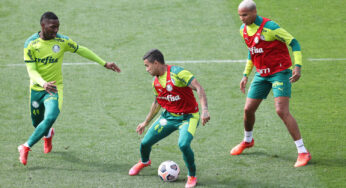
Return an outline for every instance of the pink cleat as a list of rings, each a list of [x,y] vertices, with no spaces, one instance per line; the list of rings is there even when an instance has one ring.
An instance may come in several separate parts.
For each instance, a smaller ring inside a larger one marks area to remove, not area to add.
[[[19,145],[21,146],[18,146],[18,150],[20,154],[19,159],[22,164],[25,165],[27,164],[28,152],[31,151],[30,148],[23,145]]]
[[[243,141],[232,149],[230,152],[231,155],[240,155],[243,151],[244,149],[253,147],[254,145],[254,139],[252,139],[252,141],[250,143]]]
[[[295,167],[299,167],[307,165],[308,163],[311,159],[311,155],[308,151],[308,153],[298,153],[298,157],[296,162],[294,166]]]
[[[197,178],[193,176],[188,176],[188,179],[186,185],[185,183],[185,188],[191,188],[196,186],[197,182]]]
[[[48,138],[43,138],[44,140],[44,153],[48,153],[51,152],[52,148],[52,139],[54,135],[54,128],[52,128],[51,132],[51,136]]]
[[[151,165],[151,160],[150,160],[146,163],[148,164],[145,164],[140,161],[132,167],[129,171],[129,175],[131,176],[138,175],[139,173],[143,168],[148,166]]]

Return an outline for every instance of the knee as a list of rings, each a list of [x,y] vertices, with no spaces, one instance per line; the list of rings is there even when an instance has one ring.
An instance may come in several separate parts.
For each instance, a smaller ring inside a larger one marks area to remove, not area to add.
[[[290,113],[289,112],[288,110],[285,110],[281,108],[276,108],[276,112],[280,118],[284,119],[284,118],[288,117]]]
[[[255,113],[256,109],[248,106],[245,106],[244,109],[244,114],[246,115],[250,115]]]
[[[182,152],[186,151],[190,148],[190,144],[187,142],[179,142],[179,147]]]

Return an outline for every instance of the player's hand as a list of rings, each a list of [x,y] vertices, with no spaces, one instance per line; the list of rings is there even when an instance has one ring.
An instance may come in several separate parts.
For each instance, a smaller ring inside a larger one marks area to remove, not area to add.
[[[144,131],[146,126],[147,126],[147,123],[145,122],[143,122],[139,124],[136,129],[136,132],[141,135]]]
[[[246,85],[248,81],[248,77],[244,76],[241,81],[240,84],[240,90],[243,91],[241,92],[245,94],[245,91]]]
[[[206,109],[204,110],[202,110],[202,123],[203,127],[210,119],[210,116],[208,110]]]
[[[291,83],[295,82],[299,80],[301,76],[301,67],[297,66],[296,65],[292,73],[292,77],[289,78],[289,79]]]
[[[121,72],[120,68],[114,63],[112,62],[105,62],[107,63],[103,66],[106,68],[111,70],[115,72]]]
[[[52,81],[50,82],[46,82],[43,86],[44,89],[51,95],[53,94],[51,93],[55,93],[57,92],[57,88],[56,85],[53,85],[57,82],[56,81]]]

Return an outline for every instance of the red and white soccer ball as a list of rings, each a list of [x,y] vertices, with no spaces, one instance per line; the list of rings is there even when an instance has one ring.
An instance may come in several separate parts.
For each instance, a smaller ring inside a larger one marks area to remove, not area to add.
[[[180,168],[179,168],[178,164],[173,161],[165,161],[161,163],[158,169],[158,175],[163,181],[168,182],[175,181],[177,179],[180,172]]]

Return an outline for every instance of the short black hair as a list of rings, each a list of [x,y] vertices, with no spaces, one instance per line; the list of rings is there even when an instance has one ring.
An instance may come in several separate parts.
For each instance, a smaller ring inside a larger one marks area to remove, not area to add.
[[[149,62],[154,63],[155,60],[162,64],[165,64],[164,57],[160,50],[156,49],[152,49],[146,53],[143,57],[143,60],[146,60],[146,58]]]
[[[51,12],[47,11],[49,12],[45,12],[41,17],[40,22],[41,24],[43,20],[48,19],[58,20],[58,18],[55,13]]]

